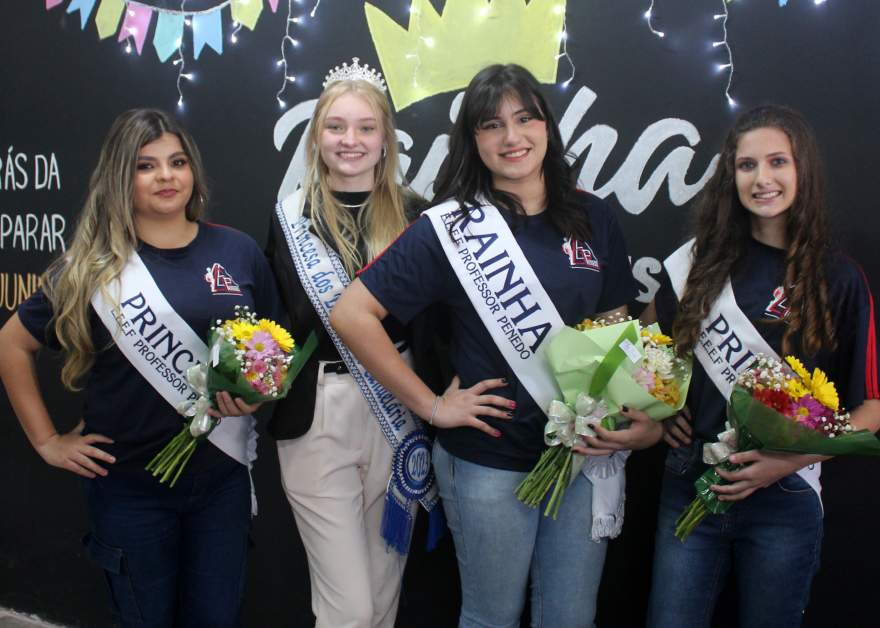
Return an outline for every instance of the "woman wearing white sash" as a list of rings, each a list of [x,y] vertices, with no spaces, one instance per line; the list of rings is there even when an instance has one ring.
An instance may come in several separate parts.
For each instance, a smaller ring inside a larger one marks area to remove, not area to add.
[[[575,189],[576,170],[566,160],[558,127],[533,75],[518,65],[495,65],[482,70],[469,84],[450,138],[450,154],[436,184],[436,201],[446,201],[416,222],[350,286],[334,310],[332,322],[361,361],[408,406],[439,429],[433,452],[435,473],[456,548],[462,587],[461,627],[518,627],[530,578],[532,594],[532,625],[565,628],[592,626],[607,541],[591,541],[592,482],[579,474],[567,490],[557,521],[519,503],[513,491],[542,454],[545,415],[534,396],[554,395],[538,382],[547,379],[544,365],[522,376],[516,360],[536,353],[553,318],[570,325],[596,315],[623,313],[636,293],[621,232],[610,208],[599,199]],[[457,377],[443,396],[438,397],[398,358],[380,323],[389,314],[405,322],[429,305],[439,302],[448,308],[452,329],[450,355]],[[637,420],[632,430],[609,437],[608,448],[648,446],[660,439],[661,428],[649,421]],[[450,224],[463,230],[470,246],[450,255],[443,248],[453,240],[447,229],[434,223],[449,207]],[[479,314],[470,297],[474,296],[486,305]],[[481,286],[468,293],[472,276]],[[457,254],[465,260],[457,275]],[[480,318],[494,306],[495,315]],[[532,313],[543,322],[531,324]]]
[[[726,368],[735,373],[747,367],[749,351],[798,356],[809,368],[820,367],[837,386],[843,406],[852,411],[853,425],[875,431],[880,425],[876,337],[871,294],[858,264],[831,248],[822,167],[814,134],[800,114],[781,106],[765,106],[743,113],[725,140],[717,170],[697,204],[693,250],[665,261],[673,289],[665,285],[657,296],[657,311],[665,329],[672,329],[680,350],[695,349],[697,358],[685,413],[665,423],[665,439],[670,445],[659,514],[649,625],[656,628],[710,626],[715,603],[728,575],[736,577],[740,626],[777,628],[799,626],[808,601],[811,581],[818,568],[822,534],[822,508],[818,490],[818,457],[756,451],[731,455],[731,462],[749,464],[737,472],[718,471],[730,484],[713,487],[720,500],[736,502],[725,515],[709,515],[683,543],[674,537],[675,520],[694,495],[693,481],[708,467],[701,460],[703,442],[715,441],[725,422]]]
[[[43,288],[19,307],[0,332],[0,373],[13,407],[32,445],[47,463],[80,475],[92,529],[85,542],[88,555],[105,571],[116,623],[123,626],[239,626],[251,514],[251,489],[246,458],[231,449],[221,450],[210,441],[201,442],[173,489],[160,483],[143,467],[179,431],[184,419],[170,402],[163,385],[186,386],[181,378],[198,350],[180,339],[193,334],[204,343],[210,322],[233,315],[235,305],[247,306],[265,317],[278,317],[280,305],[270,269],[256,242],[238,231],[198,221],[208,201],[200,155],[190,135],[164,112],[138,108],[118,116],[104,143],[75,234],[67,251],[43,276]],[[61,380],[70,390],[82,385],[85,401],[79,424],[70,432],[59,434],[37,387],[33,354],[45,345],[65,352]],[[216,397],[224,423],[249,442],[250,415],[255,408],[222,392]],[[117,314],[106,327],[95,296],[103,291]],[[133,334],[138,335],[142,350],[133,357],[119,348]],[[242,452],[253,443],[236,442]]]
[[[382,431],[388,427],[374,413],[359,387],[360,380],[351,372],[323,323],[332,307],[332,296],[402,231],[424,202],[397,183],[398,151],[393,119],[381,76],[355,60],[329,73],[307,132],[307,173],[305,186],[279,204],[273,215],[267,250],[296,336],[316,331],[319,345],[286,398],[276,405],[268,430],[277,441],[282,482],[308,557],[312,606],[317,628],[392,628],[395,623],[407,548],[391,549],[382,532],[394,452]],[[388,320],[386,330],[404,351],[405,330],[400,322]],[[410,522],[417,506],[413,501],[404,517]]]

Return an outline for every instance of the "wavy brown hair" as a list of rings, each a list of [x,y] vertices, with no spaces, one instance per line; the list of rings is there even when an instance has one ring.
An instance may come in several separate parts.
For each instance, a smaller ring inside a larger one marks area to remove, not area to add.
[[[61,380],[68,389],[77,390],[79,382],[93,364],[96,351],[91,333],[89,310],[91,296],[99,289],[111,303],[115,296],[108,291],[108,286],[118,278],[138,243],[134,220],[133,189],[138,154],[142,147],[169,133],[177,136],[188,158],[193,175],[193,192],[186,206],[186,218],[193,222],[203,215],[207,203],[208,191],[200,155],[192,137],[168,113],[153,109],[133,109],[121,114],[114,122],[102,146],[98,162],[91,176],[88,191],[73,238],[67,251],[52,263],[42,278],[43,289],[53,308],[53,318],[50,323],[64,352]]]
[[[781,323],[786,324],[782,348],[784,353],[791,353],[797,333],[801,336],[800,348],[807,355],[834,348],[836,344],[824,267],[830,246],[828,211],[826,202],[824,170],[814,132],[804,118],[791,108],[776,105],[764,105],[741,114],[725,139],[717,169],[698,199],[693,219],[695,235],[694,258],[673,330],[678,351],[682,353],[692,349],[697,342],[701,324],[732,271],[744,257],[750,236],[750,215],[740,202],[735,183],[735,157],[739,139],[747,132],[762,128],[775,128],[785,133],[790,141],[796,169],[796,196],[787,213],[787,245],[783,283],[790,310]]]

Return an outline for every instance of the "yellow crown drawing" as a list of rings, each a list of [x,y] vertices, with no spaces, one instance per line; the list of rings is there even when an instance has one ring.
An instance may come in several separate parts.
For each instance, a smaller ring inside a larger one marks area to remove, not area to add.
[[[492,63],[516,63],[528,68],[541,83],[555,83],[557,73],[558,57],[565,19],[565,0],[499,0],[447,0],[441,16],[428,0],[411,0],[409,26],[405,29],[372,4],[365,3],[366,17],[393,103],[398,111],[416,102],[436,94],[464,88],[478,71]]]

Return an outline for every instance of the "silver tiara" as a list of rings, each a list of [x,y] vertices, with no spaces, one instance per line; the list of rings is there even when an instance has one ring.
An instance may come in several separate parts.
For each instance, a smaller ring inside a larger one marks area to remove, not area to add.
[[[329,85],[338,81],[355,80],[360,80],[365,81],[373,85],[382,92],[386,92],[386,85],[381,73],[374,69],[369,68],[368,64],[360,65],[358,57],[353,57],[351,66],[344,62],[341,66],[337,66],[327,74],[322,85],[324,89]]]

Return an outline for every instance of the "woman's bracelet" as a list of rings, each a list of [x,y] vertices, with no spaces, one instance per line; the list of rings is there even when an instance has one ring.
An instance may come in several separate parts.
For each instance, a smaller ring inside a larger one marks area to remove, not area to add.
[[[435,395],[435,399],[433,403],[432,410],[429,419],[429,425],[433,426],[433,421],[436,415],[442,396],[438,395]]]

